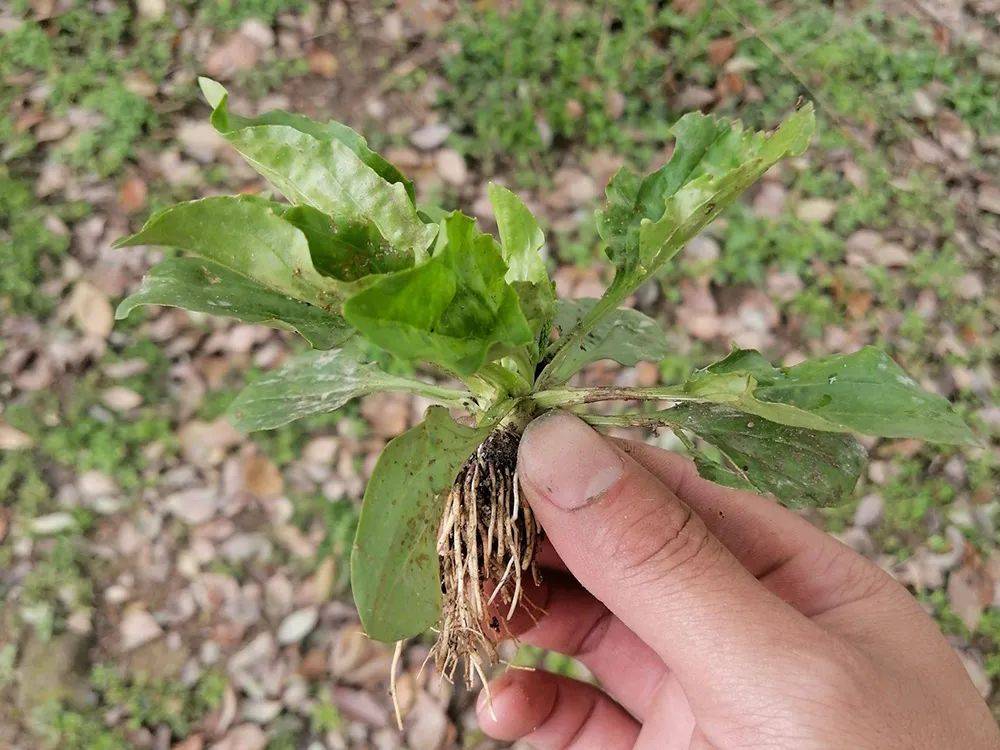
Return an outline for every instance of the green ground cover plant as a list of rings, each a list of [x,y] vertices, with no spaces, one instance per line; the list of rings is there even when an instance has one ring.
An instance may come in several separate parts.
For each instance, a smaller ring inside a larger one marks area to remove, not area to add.
[[[432,652],[442,672],[451,677],[463,661],[469,681],[496,657],[493,645],[519,601],[522,579],[539,574],[533,562],[538,529],[517,488],[516,459],[520,435],[531,420],[551,409],[571,409],[594,426],[667,426],[686,445],[703,475],[720,483],[767,493],[793,507],[833,505],[851,494],[867,456],[855,434],[962,444],[974,441],[972,432],[945,399],[925,391],[889,357],[874,347],[777,368],[756,351],[740,350],[667,386],[579,388],[569,381],[590,362],[610,358],[626,366],[668,356],[670,341],[655,320],[622,305],[639,285],[659,274],[681,250],[776,162],[805,152],[815,128],[812,104],[802,104],[770,132],[747,130],[739,122],[691,112],[673,125],[674,148],[670,160],[645,176],[623,167],[610,181],[595,225],[614,272],[601,299],[558,300],[540,251],[546,241],[537,221],[514,192],[494,183],[489,189],[499,237],[483,232],[463,213],[416,205],[412,182],[354,131],[337,122],[319,122],[280,110],[245,118],[229,111],[227,92],[218,82],[200,79],[214,127],[288,202],[250,195],[209,197],[163,209],[119,246],[163,245],[188,252],[154,265],[137,291],[118,306],[120,319],[142,304],[169,305],[297,331],[315,349],[252,382],[229,406],[234,422],[244,430],[277,429],[295,420],[335,411],[354,398],[379,391],[409,391],[435,402],[422,422],[390,442],[380,456],[366,490],[352,552],[352,588],[364,628],[375,640],[400,641],[435,627],[439,636]],[[586,405],[617,400],[643,404],[636,411],[591,414]],[[372,347],[413,367],[416,374],[382,366]],[[420,373],[443,374],[432,382]]]

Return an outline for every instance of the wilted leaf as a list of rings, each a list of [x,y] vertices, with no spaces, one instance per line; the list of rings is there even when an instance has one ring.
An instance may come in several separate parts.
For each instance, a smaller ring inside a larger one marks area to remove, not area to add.
[[[246,275],[273,291],[328,309],[337,302],[340,286],[337,281],[321,275],[314,267],[306,237],[300,230],[282,218],[283,206],[252,196],[218,196],[178,204],[153,215],[139,232],[116,243],[118,247],[148,244],[177,247],[219,264],[237,273]]]
[[[530,344],[533,339],[532,331],[520,307],[517,292],[504,279],[507,268],[492,237],[477,230],[472,219],[456,212],[444,218],[435,254],[430,260],[413,268],[378,278],[366,289],[348,299],[344,306],[344,317],[374,343],[398,356],[411,361],[428,361],[461,375],[470,375],[480,368],[490,354],[506,348]]]
[[[586,364],[603,359],[611,359],[625,366],[631,366],[640,361],[657,361],[669,354],[669,343],[657,322],[637,310],[619,307],[606,315],[589,331],[580,344],[567,353],[551,376],[558,382],[564,381]],[[563,333],[568,332],[598,303],[598,299],[557,300],[554,325]]]
[[[723,360],[695,374],[685,386],[686,393],[706,401],[719,403],[784,424],[826,431],[853,431],[874,436],[918,438],[941,443],[966,443],[974,440],[971,431],[945,398],[925,391],[886,354],[872,347],[866,347],[852,354],[831,356],[807,361],[793,367],[780,369],[773,367],[755,350],[736,350]]]
[[[789,507],[824,506],[837,502],[852,492],[866,460],[864,448],[850,435],[810,430],[778,424],[725,406],[706,404],[684,404],[661,412],[664,422],[693,432],[717,448],[729,465],[702,459],[698,470],[706,470],[707,478],[740,488],[748,483],[761,492],[771,493]]]
[[[405,391],[417,393],[457,407],[465,393],[386,373],[375,364],[365,360],[359,346],[349,343],[343,347],[325,352],[308,352],[297,357],[279,370],[266,374],[246,387],[231,404],[230,413],[236,426],[245,431],[275,428],[304,417],[334,411],[353,399],[376,391]]]
[[[436,539],[443,509],[442,495],[449,489],[461,466],[490,431],[489,425],[476,429],[456,424],[443,408],[431,407],[424,422],[391,441],[380,456],[366,490],[351,561],[351,583],[362,624],[370,638],[388,642],[418,635],[439,619],[441,591]]]
[[[309,205],[331,216],[337,223],[372,224],[389,244],[416,260],[421,260],[433,239],[437,227],[424,224],[418,216],[412,198],[412,184],[393,166],[369,148],[362,137],[348,127],[335,122],[319,123],[302,116],[278,111],[266,113],[255,118],[246,118],[228,113],[226,91],[214,81],[202,79],[203,92],[213,106],[212,123],[255,169],[293,202]]]
[[[329,349],[341,343],[354,332],[340,317],[319,308],[270,290],[257,282],[211,261],[194,258],[177,258],[162,262],[148,271],[139,289],[120,303],[116,312],[117,319],[125,319],[135,307],[142,305],[167,305],[210,314],[232,317],[248,322],[297,331],[316,349]]]

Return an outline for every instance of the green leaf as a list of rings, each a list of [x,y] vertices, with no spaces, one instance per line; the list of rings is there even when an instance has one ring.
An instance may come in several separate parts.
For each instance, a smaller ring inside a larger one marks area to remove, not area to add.
[[[138,233],[118,241],[115,246],[160,245],[180,248],[249,277],[275,292],[311,303],[328,310],[338,304],[340,284],[318,273],[314,266],[306,237],[300,230],[282,218],[283,207],[253,196],[219,196],[181,203],[154,214]]]
[[[411,202],[414,202],[414,184],[394,165],[369,147],[365,138],[348,126],[335,121],[318,122],[302,115],[276,110],[270,111],[253,118],[242,117],[228,112],[226,104],[228,92],[220,83],[205,77],[199,77],[198,81],[204,96],[213,110],[213,117],[218,117],[218,126],[225,131],[258,125],[287,125],[321,140],[337,140],[347,146],[368,166],[389,183],[398,183],[403,185]]]
[[[211,123],[247,160],[250,164],[293,203],[308,205],[331,216],[338,223],[371,224],[393,248],[416,261],[423,259],[437,229],[421,222],[412,199],[412,185],[391,164],[369,149],[361,136],[341,123],[318,123],[302,116],[278,111],[266,113],[255,118],[246,118],[228,113],[226,96],[218,97],[219,91],[210,84],[203,84],[209,103],[215,102]]]
[[[434,256],[426,262],[413,268],[378,278],[367,288],[347,300],[344,306],[345,318],[375,344],[400,357],[412,361],[428,361],[461,375],[472,375],[491,356],[497,356],[512,347],[530,344],[533,339],[532,331],[520,307],[517,292],[503,279],[507,270],[493,237],[477,231],[473,220],[455,211],[444,220]]]
[[[740,123],[691,112],[674,125],[675,145],[670,161],[659,170],[643,178],[623,167],[608,184],[606,206],[596,213],[598,232],[607,245],[606,252],[616,268],[615,276],[601,300],[575,328],[549,348],[550,364],[538,379],[538,388],[548,388],[561,382],[554,375],[565,371],[562,362],[599,320],[614,309],[638,286],[649,278],[778,160],[804,152],[816,127],[812,104],[807,104],[787,118],[773,134],[744,132]]]
[[[615,285],[630,290],[657,270],[775,163],[785,157],[800,154],[807,146],[816,125],[812,105],[807,104],[784,121],[773,135],[743,131],[741,123],[695,113],[686,114],[674,125],[675,145],[671,160],[660,169],[642,179],[627,170],[620,171],[608,185],[606,208],[598,212],[598,230],[608,245],[608,255],[617,267]]]
[[[375,364],[365,360],[359,346],[349,343],[342,347],[324,352],[308,352],[293,359],[280,369],[266,374],[247,386],[232,403],[230,410],[234,425],[246,431],[275,428],[304,417],[335,411],[352,399],[379,391],[404,391],[418,393],[453,406],[463,405],[467,393],[440,387],[413,379],[389,374]]]
[[[843,434],[810,430],[778,424],[722,405],[706,404],[683,404],[659,413],[667,424],[691,431],[718,449],[729,466],[702,458],[699,468],[707,468],[707,478],[732,486],[751,485],[759,491],[772,494],[789,507],[828,506],[851,494],[865,464],[866,452],[853,436]]]
[[[586,364],[603,359],[611,359],[625,366],[631,366],[640,361],[658,361],[669,354],[669,343],[663,331],[656,321],[636,310],[627,308],[618,308],[602,318],[587,334],[579,346],[574,347],[558,364],[558,369],[545,373],[558,382],[566,380]],[[572,300],[557,300],[554,325],[563,333],[571,331],[598,303],[597,299],[588,298]]]
[[[853,431],[873,436],[918,438],[940,443],[974,443],[974,435],[946,399],[926,391],[889,357],[873,347],[866,347],[854,353],[814,359],[789,368],[775,369],[757,351],[737,350],[721,361],[695,374],[685,385],[685,393],[710,402],[727,404],[742,411],[788,425],[827,431]]]
[[[524,281],[540,285],[551,293],[552,289],[544,262],[539,252],[544,244],[544,236],[535,218],[518,196],[506,188],[491,182],[488,186],[488,193],[493,209],[499,232],[502,256],[508,267],[506,278],[508,282]]]
[[[176,258],[164,261],[152,268],[145,276],[139,289],[120,303],[116,312],[116,319],[125,319],[135,307],[142,305],[166,305],[210,314],[233,317],[244,321],[297,331],[316,349],[329,349],[345,341],[354,331],[343,319],[324,310],[273,291],[246,277],[211,261],[194,258]]]
[[[415,636],[434,624],[440,617],[440,583],[436,539],[443,509],[442,495],[450,488],[462,465],[490,432],[490,425],[476,429],[456,424],[443,408],[431,407],[424,422],[390,442],[380,456],[367,486],[351,560],[351,580],[354,597],[365,632],[373,639],[389,642]]]
[[[321,274],[344,281],[352,282],[369,275],[388,273],[404,269],[413,265],[413,258],[395,250],[380,234],[373,224],[361,222],[336,223],[328,215],[309,206],[296,206],[284,211],[283,218],[303,232],[307,240],[314,265]]]

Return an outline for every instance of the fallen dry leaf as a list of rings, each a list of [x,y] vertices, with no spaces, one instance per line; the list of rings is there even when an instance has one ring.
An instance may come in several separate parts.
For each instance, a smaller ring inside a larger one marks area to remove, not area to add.
[[[112,307],[107,297],[103,292],[90,282],[83,280],[76,284],[70,297],[69,308],[74,321],[79,329],[85,334],[105,339],[109,336],[114,324],[114,316]]]
[[[265,455],[258,453],[253,453],[243,462],[243,481],[245,489],[258,498],[270,498],[280,496],[284,488],[284,483],[281,473],[276,465]]]
[[[7,424],[0,422],[0,450],[19,450],[32,447],[34,443],[33,439],[27,434]]]

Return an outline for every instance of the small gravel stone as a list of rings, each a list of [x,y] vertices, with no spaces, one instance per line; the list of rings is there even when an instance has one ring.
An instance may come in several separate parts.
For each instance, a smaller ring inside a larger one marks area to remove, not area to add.
[[[277,631],[277,639],[280,645],[287,645],[300,642],[314,629],[318,621],[319,611],[317,607],[308,607],[294,612],[283,619]]]
[[[126,612],[119,627],[120,646],[123,651],[130,651],[161,636],[163,632],[159,625],[148,611],[138,608],[133,608]]]
[[[468,171],[464,158],[456,151],[452,149],[442,149],[436,155],[435,162],[437,170],[440,175],[445,181],[454,186],[460,186],[464,185],[468,177]]]
[[[441,123],[431,123],[414,130],[410,135],[410,140],[413,145],[422,150],[432,150],[437,148],[443,144],[451,133],[451,129],[448,125]]]

